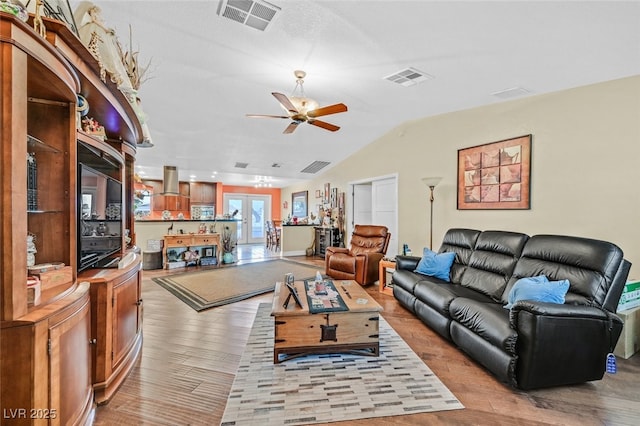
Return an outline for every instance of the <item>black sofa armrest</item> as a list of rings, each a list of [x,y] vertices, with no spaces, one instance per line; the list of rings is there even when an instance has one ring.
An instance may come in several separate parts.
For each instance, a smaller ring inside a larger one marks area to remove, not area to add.
[[[606,321],[610,319],[615,322],[622,324],[622,320],[615,314],[596,307],[580,305],[561,304],[529,301],[518,301],[514,304],[510,312],[510,321],[511,325],[514,329],[518,329],[518,323],[521,311],[527,312],[533,315],[545,316],[561,318],[563,317],[581,319],[592,319]]]
[[[622,330],[623,322],[617,315],[596,307],[524,301],[515,303],[510,313],[510,324],[519,333],[516,345],[518,356],[517,380],[518,387],[525,390],[551,386],[566,385],[601,379],[604,374],[607,354],[613,351]]]
[[[396,270],[405,270],[414,271],[422,257],[411,256],[397,255],[395,258],[396,266]]]

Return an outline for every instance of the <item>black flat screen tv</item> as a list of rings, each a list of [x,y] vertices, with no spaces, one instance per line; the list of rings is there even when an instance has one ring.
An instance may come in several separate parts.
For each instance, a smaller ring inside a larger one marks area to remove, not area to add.
[[[109,267],[117,265],[122,248],[122,231],[123,184],[113,176],[120,176],[120,166],[118,162],[95,154],[94,150],[79,142],[78,153],[78,192],[77,196],[78,238],[77,250],[78,254],[78,271],[96,267]]]

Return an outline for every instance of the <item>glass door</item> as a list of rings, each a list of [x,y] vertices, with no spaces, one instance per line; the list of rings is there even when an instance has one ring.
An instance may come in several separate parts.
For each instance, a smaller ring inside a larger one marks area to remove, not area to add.
[[[224,194],[224,199],[225,211],[231,213],[238,209],[236,217],[239,220],[237,230],[237,238],[238,244],[246,244],[265,243],[266,234],[265,221],[271,218],[271,196],[267,195],[237,194]]]

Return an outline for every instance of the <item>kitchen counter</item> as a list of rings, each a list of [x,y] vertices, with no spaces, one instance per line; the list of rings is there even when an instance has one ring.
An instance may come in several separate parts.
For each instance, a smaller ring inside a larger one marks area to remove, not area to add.
[[[159,219],[136,219],[136,224],[150,222],[158,223],[157,222],[165,223],[169,225],[173,222],[179,223],[188,222],[198,223],[203,222],[209,223],[218,222],[220,223],[225,222],[239,222],[240,219],[200,219],[197,220],[193,219],[171,219],[167,220]]]
[[[281,244],[283,256],[298,256],[306,254],[306,248],[313,247],[314,233],[314,225],[283,225],[281,233]]]
[[[135,243],[144,252],[153,250],[147,250],[149,240],[163,240],[165,235],[171,234],[175,235],[186,234],[198,234],[200,225],[204,223],[211,233],[211,226],[215,224],[215,228],[213,232],[222,233],[227,226],[234,234],[237,230],[239,219],[219,219],[215,220],[136,220],[135,225]]]

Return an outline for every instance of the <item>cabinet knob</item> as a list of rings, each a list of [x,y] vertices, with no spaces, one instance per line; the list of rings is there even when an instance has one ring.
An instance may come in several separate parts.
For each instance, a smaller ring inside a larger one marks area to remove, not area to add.
[[[91,345],[95,345],[97,343],[97,339],[94,338],[94,339],[89,340],[89,344]]]

